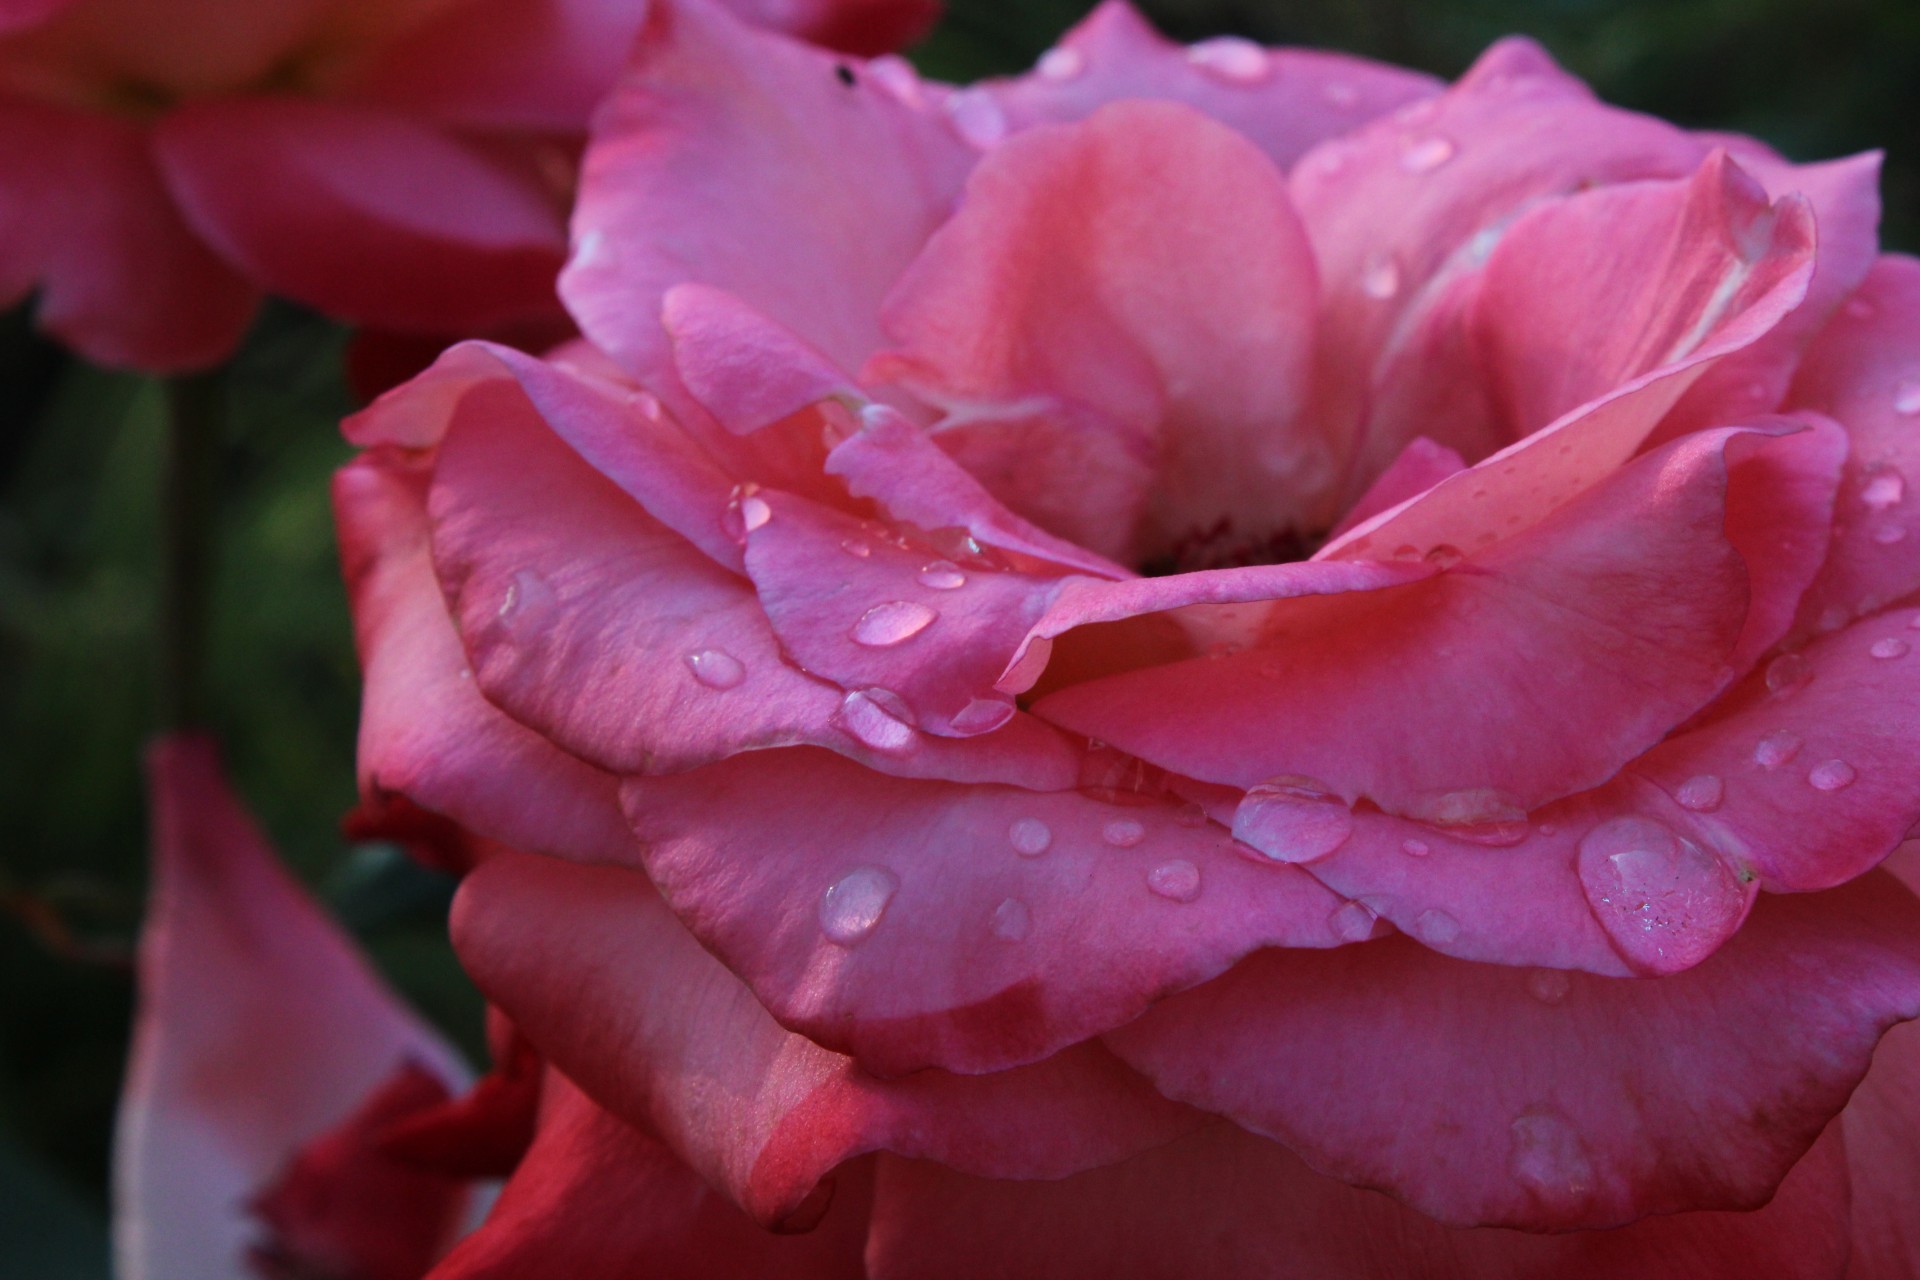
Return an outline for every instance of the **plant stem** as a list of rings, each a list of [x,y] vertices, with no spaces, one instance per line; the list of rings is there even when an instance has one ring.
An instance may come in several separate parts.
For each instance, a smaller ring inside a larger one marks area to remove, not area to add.
[[[162,732],[203,726],[207,720],[207,642],[217,490],[216,482],[225,407],[225,385],[221,369],[170,378],[166,384],[166,447],[161,498],[162,567],[159,624],[158,720]]]

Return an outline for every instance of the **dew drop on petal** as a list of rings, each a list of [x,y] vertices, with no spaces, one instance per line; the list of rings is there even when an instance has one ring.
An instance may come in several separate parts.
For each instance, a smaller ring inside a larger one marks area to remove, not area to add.
[[[1546,1005],[1559,1005],[1570,992],[1572,983],[1571,977],[1565,970],[1549,968],[1534,968],[1529,971],[1526,978],[1527,990],[1532,997]]]
[[[1872,541],[1876,544],[1882,546],[1893,546],[1905,540],[1908,535],[1907,530],[1904,526],[1897,524],[1888,524],[1876,528],[1870,535]]]
[[[898,751],[908,746],[914,739],[915,729],[912,716],[901,699],[889,690],[875,688],[849,692],[843,698],[837,713],[837,720],[841,727],[862,743],[878,751]]]
[[[1469,789],[1445,793],[1431,802],[1420,816],[1424,822],[1456,839],[1491,847],[1511,847],[1524,841],[1533,833],[1526,810],[1506,800],[1496,791],[1489,789]]]
[[[497,613],[499,619],[513,628],[537,625],[551,610],[556,598],[551,587],[542,575],[532,569],[523,569],[516,572],[504,591]]]
[[[1282,776],[1251,788],[1235,811],[1232,827],[1233,837],[1276,861],[1296,863],[1313,861],[1330,855],[1347,842],[1354,830],[1353,812],[1343,800],[1312,779]]]
[[[938,618],[937,612],[925,604],[909,601],[893,601],[874,606],[865,612],[850,631],[849,636],[855,643],[869,647],[889,647],[903,642],[921,633]]]
[[[1139,844],[1145,837],[1145,828],[1140,822],[1130,819],[1116,819],[1108,822],[1103,826],[1102,835],[1103,841],[1112,847],[1127,848]]]
[[[1694,812],[1711,812],[1721,805],[1724,794],[1724,784],[1720,778],[1711,774],[1703,774],[1689,778],[1679,786],[1675,794],[1676,800],[1682,807]]]
[[[1037,74],[1044,79],[1056,82],[1068,81],[1078,77],[1086,68],[1086,56],[1081,50],[1070,47],[1056,47],[1043,54],[1036,65]]]
[[[1024,857],[1035,857],[1045,853],[1052,843],[1053,834],[1049,826],[1040,819],[1028,817],[1019,819],[1012,823],[1008,832],[1008,839],[1017,854]]]
[[[1814,677],[1811,663],[1802,652],[1780,654],[1767,665],[1764,678],[1767,688],[1777,694],[1789,693],[1806,685]]]
[[[1536,1107],[1521,1114],[1510,1125],[1512,1140],[1509,1167],[1513,1178],[1542,1201],[1555,1205],[1574,1205],[1584,1200],[1594,1189],[1594,1174],[1591,1159],[1581,1138],[1564,1118],[1550,1108]]]
[[[1371,937],[1377,920],[1377,914],[1363,903],[1349,900],[1334,910],[1329,917],[1329,926],[1336,937],[1347,942],[1361,942]]]
[[[1424,174],[1436,170],[1453,158],[1457,149],[1454,143],[1445,137],[1431,136],[1421,139],[1408,141],[1400,154],[1400,166],[1404,171],[1415,174]]]
[[[922,566],[916,576],[918,583],[931,589],[944,591],[958,589],[966,584],[966,576],[955,564],[945,560],[936,560]]]
[[[1149,890],[1158,896],[1179,903],[1193,902],[1198,896],[1201,886],[1201,874],[1195,863],[1182,859],[1174,859],[1156,866],[1148,873],[1146,880]]]
[[[708,649],[687,655],[685,661],[697,681],[704,686],[717,690],[729,690],[737,687],[745,680],[745,668],[740,661],[722,650]]]
[[[1427,551],[1424,558],[1429,563],[1442,570],[1450,569],[1464,560],[1464,555],[1458,548],[1448,544],[1438,544]]]
[[[1431,851],[1431,847],[1426,841],[1414,838],[1409,838],[1402,842],[1402,851],[1412,857],[1426,857]]]
[[[995,937],[1005,941],[1014,942],[1024,940],[1031,931],[1031,913],[1026,904],[1019,899],[1007,898],[999,903],[991,916],[990,929]]]
[[[1187,57],[1192,64],[1230,83],[1251,84],[1261,81],[1270,73],[1270,60],[1267,52],[1261,45],[1241,37],[1223,36],[1197,42],[1188,48]]]
[[[1887,637],[1874,642],[1868,651],[1874,659],[1887,660],[1900,658],[1910,653],[1910,645],[1905,640],[1895,637]]]
[[[952,729],[961,736],[975,736],[991,732],[1005,725],[1015,715],[1015,706],[1009,701],[987,698],[975,698],[967,703],[950,721]]]
[[[1456,940],[1462,930],[1458,920],[1448,913],[1437,908],[1430,908],[1421,912],[1414,921],[1414,933],[1422,940],[1442,947]]]
[[[1591,909],[1623,954],[1640,968],[1665,973],[1688,968],[1706,958],[1732,931],[1745,909],[1745,896],[1729,869],[1716,857],[1652,819],[1630,816],[1606,821],[1587,833],[1579,842],[1579,875]]]
[[[1789,730],[1781,729],[1765,734],[1756,744],[1753,755],[1755,763],[1765,768],[1773,769],[1790,762],[1803,746],[1801,737]]]
[[[1392,255],[1381,255],[1364,266],[1360,279],[1360,289],[1367,297],[1382,301],[1393,298],[1400,290],[1401,272],[1397,261]]]
[[[1910,379],[1900,383],[1895,393],[1894,406],[1897,412],[1906,416],[1920,415],[1920,379]]]
[[[863,866],[853,870],[829,888],[821,899],[818,916],[822,931],[829,940],[839,945],[850,946],[861,942],[876,929],[899,886],[898,878],[891,870],[875,866]]]
[[[1852,765],[1841,759],[1829,759],[1813,767],[1808,776],[1809,785],[1822,792],[1835,792],[1850,786],[1857,779],[1857,772]]]
[[[1883,465],[1873,468],[1868,474],[1860,495],[1862,503],[1869,509],[1877,512],[1889,509],[1901,503],[1906,496],[1906,481],[1902,473],[1891,466]]]
[[[1188,802],[1175,812],[1174,820],[1179,826],[1190,829],[1204,827],[1209,821],[1205,808],[1196,802]]]
[[[978,88],[968,88],[953,92],[945,100],[944,107],[956,131],[962,139],[979,150],[989,150],[1007,137],[1009,127],[1005,114],[996,98],[990,91]]]
[[[864,540],[850,538],[842,542],[842,549],[851,556],[862,559],[870,557],[872,553],[872,546]]]
[[[1870,301],[1860,298],[1855,298],[1846,304],[1845,311],[1848,316],[1857,319],[1868,319],[1876,314],[1876,309]]]

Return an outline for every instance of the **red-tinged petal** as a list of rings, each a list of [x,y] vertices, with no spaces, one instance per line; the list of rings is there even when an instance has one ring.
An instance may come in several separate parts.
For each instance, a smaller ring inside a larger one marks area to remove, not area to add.
[[[1654,1213],[1761,1206],[1844,1104],[1889,1025],[1920,1014],[1920,903],[1890,876],[1877,873],[1825,894],[1764,897],[1743,929],[1713,957],[1687,973],[1655,979],[1610,979],[1460,963],[1395,938],[1329,952],[1265,952],[1207,986],[1170,998],[1106,1040],[1165,1092],[1287,1143],[1319,1170],[1348,1182],[1378,1187],[1442,1221],[1559,1230],[1615,1226]]]
[[[153,808],[154,892],[140,954],[141,1003],[115,1152],[117,1272],[131,1280],[166,1280],[178,1276],[242,1276],[244,1248],[255,1233],[246,1206],[298,1148],[340,1122],[406,1063],[416,1063],[447,1084],[462,1083],[466,1074],[449,1047],[401,1006],[350,943],[286,873],[223,783],[214,747],[202,737],[161,739],[148,758]]]
[[[162,6],[143,0],[88,0],[58,6],[28,2],[23,9],[54,10],[53,19],[15,36],[0,54],[14,69],[85,87],[83,96],[125,95],[135,101],[148,96],[161,99],[229,93],[268,78],[298,56],[302,43],[319,38],[329,0],[183,0]]]
[[[1311,49],[1263,48],[1232,37],[1183,47],[1160,36],[1126,0],[1105,0],[1025,77],[986,85],[1001,107],[1011,128],[1082,119],[1111,101],[1139,98],[1183,101],[1246,136],[1284,169],[1312,147],[1396,108],[1437,93],[1440,83],[1422,74],[1356,57]]]
[[[425,507],[426,479],[417,466],[386,451],[371,451],[336,474],[335,509],[364,680],[358,759],[361,791],[371,802],[392,791],[481,835],[526,848],[588,858],[626,857],[631,840],[614,802],[614,779],[554,747],[489,704],[477,689],[433,572]]]
[[[258,292],[211,251],[183,219],[153,162],[147,131],[119,120],[0,98],[0,303],[9,304],[38,287],[37,324],[95,364],[167,374],[210,365],[230,355],[253,316]]]
[[[1870,1071],[1841,1116],[1852,1180],[1853,1252],[1847,1280],[1913,1280],[1920,1275],[1920,1224],[1912,1210],[1920,1201],[1920,1022],[1892,1028],[1877,1048]],[[1908,844],[1886,864],[1911,889],[1920,890],[1920,846]]]
[[[833,747],[887,772],[1035,786],[1068,786],[1077,774],[1078,755],[1060,734],[1025,717],[966,743],[930,737],[893,718],[788,662],[750,583],[717,565],[564,444],[515,383],[501,381],[470,391],[454,411],[436,462],[430,498],[434,563],[479,687],[493,703],[571,752],[615,773],[668,772],[691,768],[745,750],[809,743]],[[826,553],[851,561],[836,540]]]
[[[994,1182],[966,1177],[932,1164],[882,1158],[877,1166],[867,1273],[871,1280],[947,1280],[1044,1275],[1054,1280],[1192,1280],[1401,1280],[1692,1280],[1704,1276],[1764,1275],[1771,1280],[1839,1280],[1847,1265],[1845,1156],[1838,1138],[1825,1139],[1793,1170],[1770,1205],[1751,1213],[1697,1212],[1658,1217],[1608,1231],[1539,1235],[1495,1229],[1462,1230],[1443,1226],[1379,1194],[1318,1175],[1284,1148],[1222,1124],[1125,1163],[1044,1185]]]
[[[390,328],[465,333],[551,311],[563,244],[560,204],[530,168],[403,114],[363,105],[288,98],[238,98],[192,104],[168,114],[157,128],[158,149],[168,184],[199,231],[268,288],[341,318]]]
[[[882,298],[950,208],[973,153],[938,120],[898,99],[881,78],[821,51],[745,27],[713,7],[662,0],[654,6],[628,72],[598,117],[574,219],[574,250],[560,288],[585,334],[663,396],[675,386],[666,334],[659,321],[663,293],[679,283],[701,283],[725,290],[808,339],[843,368],[857,369],[882,343],[877,317]]]
[[[1523,809],[1599,784],[1704,705],[1735,673],[1729,665],[1763,575],[1750,575],[1729,530],[1728,510],[1749,479],[1781,500],[1775,523],[1797,528],[1796,488],[1770,484],[1771,471],[1742,472],[1740,460],[1770,447],[1773,436],[1738,429],[1701,433],[1634,461],[1519,536],[1496,543],[1435,577],[1388,589],[1306,597],[1273,604],[1251,649],[1154,667],[1069,687],[1037,702],[1035,713],[1187,776],[1244,787],[1281,775],[1303,776],[1350,800],[1364,796],[1393,813],[1441,817],[1453,794],[1487,791]],[[1516,736],[1511,725],[1568,724],[1573,732]]]
[[[1439,482],[1464,469],[1467,464],[1457,451],[1421,435],[1410,440],[1394,460],[1373,482],[1329,534],[1329,538],[1339,538],[1352,528],[1425,492]]]
[[[762,1228],[708,1186],[667,1148],[593,1102],[557,1071],[548,1073],[538,1136],[485,1222],[430,1273],[430,1280],[523,1280],[531,1276],[564,1276],[571,1280],[623,1280],[641,1273],[653,1280],[706,1280],[775,1276],[797,1280],[862,1280],[861,1256],[867,1218],[865,1169],[840,1174],[821,1222],[805,1234],[774,1234]]]
[[[1706,839],[1770,890],[1792,892],[1821,889],[1853,879],[1882,860],[1920,818],[1920,762],[1914,758],[1912,725],[1920,713],[1920,656],[1910,652],[1920,641],[1920,612],[1903,608],[1866,619],[1777,660],[1712,710],[1702,723],[1663,742],[1628,768],[1700,811],[1695,819]]]
[[[1227,833],[1168,795],[1051,793],[882,778],[819,752],[789,751],[742,757],[674,778],[629,781],[625,796],[648,874],[703,944],[725,960],[783,1023],[890,1076],[932,1064],[972,1073],[1033,1061],[1135,1016],[1160,996],[1204,981],[1260,945],[1336,946],[1351,939],[1335,916],[1342,902],[1299,871],[1236,851]]]
[[[488,1009],[489,1039],[495,1066],[464,1095],[386,1126],[378,1138],[380,1151],[411,1166],[463,1179],[505,1179],[518,1167],[534,1139],[546,1067],[531,1043],[495,1009]]]
[[[898,347],[869,364],[866,380],[898,384],[960,421],[1059,412],[1070,417],[1090,411],[1151,450],[1158,477],[1142,509],[1115,511],[1097,545],[1158,556],[1188,533],[1223,521],[1242,538],[1254,539],[1289,526],[1294,516],[1275,481],[1313,446],[1297,423],[1311,357],[1316,288],[1314,260],[1278,169],[1241,135],[1178,103],[1128,102],[1105,106],[1080,123],[1031,129],[993,150],[972,173],[960,212],[935,235],[887,301],[883,323]],[[1056,488],[1078,483],[1071,474],[1049,477]]]
[[[820,46],[863,56],[877,56],[914,43],[934,25],[944,8],[943,0],[725,0],[731,10],[757,25],[787,32]]]
[[[1920,361],[1920,261],[1891,255],[1878,261],[1862,286],[1808,350],[1787,401],[1790,405],[1826,414],[1845,426],[1852,445],[1837,501],[1832,551],[1802,603],[1799,630],[1829,629],[1903,598],[1920,586],[1920,502],[1910,490],[1920,475]]]
[[[709,1182],[765,1224],[803,1225],[819,1208],[822,1179],[855,1156],[879,1149],[920,1156],[995,1177],[1056,1177],[1124,1158],[1186,1132],[1198,1119],[1190,1110],[1168,1103],[1096,1045],[1076,1046],[1035,1065],[979,1077],[928,1071],[895,1080],[878,1079],[847,1058],[781,1028],[743,985],[683,928],[641,875],[627,869],[579,866],[528,856],[493,859],[464,882],[454,912],[454,941],[470,973],[551,1061],[605,1107],[657,1135]],[[564,954],[547,945],[557,929],[572,940]]]

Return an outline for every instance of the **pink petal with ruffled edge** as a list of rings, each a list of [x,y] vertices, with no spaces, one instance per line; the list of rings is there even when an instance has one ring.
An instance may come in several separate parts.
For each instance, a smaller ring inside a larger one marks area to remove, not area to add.
[[[734,759],[691,774],[629,782],[625,797],[649,876],[696,935],[749,984],[780,1021],[889,1075],[934,1064],[971,1073],[1032,1061],[1135,1016],[1160,996],[1206,980],[1260,945],[1335,946],[1353,939],[1336,898],[1298,870],[1252,856],[1175,796],[1119,793],[1108,799],[1077,791],[1048,793],[881,778],[821,752],[787,751]]]
[[[1420,495],[1441,481],[1466,468],[1466,462],[1456,450],[1422,436],[1415,436],[1374,481],[1328,534],[1330,540],[1339,538],[1355,526]]]
[[[408,1062],[427,1068],[452,1089],[465,1084],[466,1071],[440,1037],[406,1011],[337,928],[285,872],[223,783],[215,747],[203,737],[181,736],[159,740],[148,754],[155,867],[153,896],[139,952],[140,1007],[115,1148],[115,1270],[127,1280],[169,1280],[177,1276],[243,1276],[247,1244],[258,1234],[246,1207],[297,1149],[328,1130]]]
[[[269,289],[353,322],[432,332],[471,332],[556,308],[552,285],[563,249],[562,201],[527,167],[416,119],[380,108],[317,100],[240,98],[191,104],[167,115],[158,126],[157,145],[168,184],[201,232]]]
[[[934,1165],[881,1158],[877,1166],[867,1275],[873,1280],[972,1280],[984,1276],[1046,1275],[1051,1280],[1193,1280],[1400,1280],[1696,1280],[1703,1276],[1765,1275],[1770,1280],[1838,1280],[1847,1263],[1845,1153],[1836,1136],[1823,1141],[1793,1170],[1770,1205],[1750,1213],[1688,1212],[1602,1232],[1538,1235],[1493,1229],[1462,1230],[1445,1227],[1378,1194],[1318,1175],[1285,1149],[1222,1124],[1116,1166],[1053,1183],[1021,1184],[970,1179]]]
[[[980,1077],[926,1071],[901,1080],[878,1080],[850,1060],[780,1028],[747,990],[683,929],[640,874],[623,869],[580,867],[528,856],[505,855],[482,866],[464,882],[454,914],[454,941],[473,978],[547,1056],[601,1104],[657,1134],[709,1181],[764,1224],[791,1223],[819,1210],[822,1179],[847,1160],[875,1149],[922,1156],[989,1177],[1055,1177],[1118,1160],[1169,1140],[1200,1122],[1195,1114],[1160,1097],[1096,1045],[1080,1046],[1029,1067]],[[545,944],[558,930],[572,940],[564,956]]]
[[[1558,1230],[1614,1226],[1655,1212],[1760,1206],[1853,1092],[1888,1026],[1920,1014],[1920,904],[1891,877],[1876,873],[1840,890],[1764,899],[1741,932],[1710,960],[1688,973],[1657,979],[1608,979],[1461,963],[1393,939],[1323,953],[1267,951],[1210,985],[1171,998],[1105,1039],[1167,1093],[1280,1139],[1332,1177],[1385,1189],[1441,1221]]]

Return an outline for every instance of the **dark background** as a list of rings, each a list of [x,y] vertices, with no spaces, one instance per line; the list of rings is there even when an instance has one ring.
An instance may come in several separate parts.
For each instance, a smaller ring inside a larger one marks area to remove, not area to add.
[[[0,1271],[15,1280],[104,1277],[107,1152],[131,1008],[129,957],[144,885],[143,812],[136,759],[152,712],[160,391],[151,381],[85,369],[33,335],[24,310],[0,315]],[[357,933],[404,993],[478,1055],[479,1006],[443,940],[448,886],[384,846],[347,847],[337,821],[351,802],[357,675],[325,498],[328,473],[348,456],[334,425],[352,403],[338,372],[343,335],[321,320],[288,307],[270,308],[231,372],[232,412],[224,440],[212,649],[214,715],[240,789],[289,860]],[[1490,41],[1512,30],[1534,35],[1608,99],[1692,126],[1749,131],[1803,161],[1878,147],[1887,151],[1885,240],[1894,249],[1920,246],[1920,7],[1903,0],[1303,0],[1289,3],[1164,0],[1143,5],[1165,31],[1187,40],[1225,32],[1356,51],[1453,77]],[[1088,7],[1078,0],[954,0],[948,20],[915,56],[928,73],[958,81],[1024,68]]]

